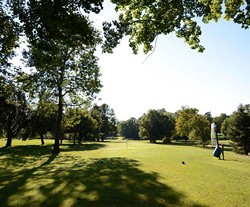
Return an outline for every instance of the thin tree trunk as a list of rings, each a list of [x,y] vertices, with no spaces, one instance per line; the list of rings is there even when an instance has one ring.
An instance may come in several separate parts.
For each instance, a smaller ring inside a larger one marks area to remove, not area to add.
[[[59,98],[58,111],[58,116],[56,126],[55,140],[54,145],[53,153],[55,154],[59,154],[60,152],[60,141],[61,129],[62,113],[62,101],[60,99],[62,98]]]
[[[75,146],[76,142],[76,133],[74,132],[73,143]]]
[[[82,140],[82,138],[79,134],[78,144],[81,144]]]
[[[41,144],[44,145],[45,144],[44,139],[43,133],[40,134]]]
[[[59,98],[58,107],[58,111],[56,127],[55,134],[55,139],[53,151],[53,154],[59,154],[60,152],[60,145],[61,129],[62,118],[63,108],[63,101],[62,88],[60,84],[58,86],[58,94],[59,92],[58,100]],[[61,83],[63,78],[61,74],[61,79],[60,81]]]

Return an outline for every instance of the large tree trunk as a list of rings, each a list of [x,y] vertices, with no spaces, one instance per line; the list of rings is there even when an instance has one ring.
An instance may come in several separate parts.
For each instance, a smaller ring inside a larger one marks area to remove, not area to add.
[[[11,146],[12,144],[13,133],[12,133],[11,129],[8,129],[7,132],[7,141],[5,147],[6,148]]]
[[[5,147],[6,148],[11,146],[12,142],[12,137],[7,137],[7,141]]]

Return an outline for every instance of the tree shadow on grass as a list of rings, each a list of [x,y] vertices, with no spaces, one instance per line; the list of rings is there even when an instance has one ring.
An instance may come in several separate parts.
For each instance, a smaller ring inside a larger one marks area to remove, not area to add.
[[[50,159],[54,156],[52,154],[53,146],[54,145],[18,145],[20,146],[15,146],[7,148],[1,148],[0,151],[0,162],[2,167],[10,168],[14,166],[17,167],[26,167],[24,166],[30,167],[30,163],[32,163],[36,164],[38,160],[41,160],[49,157]],[[64,144],[60,145],[61,152],[78,151],[84,151],[97,150],[102,148],[106,146],[105,144],[93,143],[85,143],[87,144],[76,145],[68,144]]]
[[[164,184],[159,181],[160,176],[156,173],[143,172],[140,168],[140,163],[134,159],[120,158],[88,159],[85,160],[71,156],[64,156],[52,157],[50,156],[47,161],[38,166],[29,169],[23,168],[13,172],[0,174],[0,177],[3,182],[0,185],[0,202],[2,206],[24,207],[28,206],[37,207],[49,207],[47,206],[60,207],[84,206],[91,207],[145,207],[186,206],[199,207],[201,205],[190,202],[186,202],[183,194]]]
[[[23,156],[36,156],[47,155],[52,153],[53,145],[18,145],[20,146],[15,146],[7,148],[1,148],[0,151],[0,156],[8,154],[17,155],[22,157]],[[72,144],[61,144],[60,147],[61,152],[76,151],[83,151],[96,150],[102,148],[106,146],[105,144],[93,143],[88,143],[84,144],[79,144],[74,145]]]
[[[84,151],[97,150],[106,146],[106,144],[97,143],[93,143],[89,142],[91,143],[75,144],[77,145],[69,144],[61,144],[61,150],[62,152],[73,151]]]

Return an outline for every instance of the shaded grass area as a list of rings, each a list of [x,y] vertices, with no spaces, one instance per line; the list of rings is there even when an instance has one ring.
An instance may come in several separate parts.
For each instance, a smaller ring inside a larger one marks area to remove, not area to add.
[[[11,149],[1,150],[0,156],[2,165],[1,168],[5,168],[5,170],[1,169],[0,200],[1,206],[17,206],[22,207],[31,206],[35,207],[58,206],[107,206],[111,207],[124,206],[181,206],[181,198],[185,195],[158,181],[160,175],[156,173],[148,173],[139,169],[140,163],[139,161],[122,157],[82,159],[77,156],[71,156],[51,155],[50,146],[27,146],[18,146]],[[98,144],[94,144],[82,149],[92,150],[101,146]],[[72,149],[65,147],[66,150]],[[193,206],[200,206],[194,204]]]
[[[51,154],[52,150],[52,142],[47,142],[46,146],[40,146],[39,141],[17,142],[14,147],[0,150],[0,206],[27,207],[25,206],[44,207],[51,206],[55,207],[88,206],[114,207],[121,206],[139,207],[150,206],[156,207],[177,206],[201,207],[221,205],[228,206],[248,206],[250,200],[246,197],[250,189],[248,184],[250,180],[249,174],[250,160],[228,152],[225,161],[219,161],[211,156],[213,150],[188,146],[153,144],[143,141],[133,141],[114,140],[101,143],[96,142],[79,145],[65,144],[61,145],[61,153],[56,156]],[[183,159],[187,165],[180,164]]]

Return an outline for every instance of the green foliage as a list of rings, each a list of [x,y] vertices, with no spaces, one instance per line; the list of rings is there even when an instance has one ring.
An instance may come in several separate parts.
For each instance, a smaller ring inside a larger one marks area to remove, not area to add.
[[[24,81],[27,91],[31,92],[34,97],[45,96],[45,98],[49,98],[53,101],[58,102],[59,95],[66,97],[65,101],[74,104],[84,103],[84,101],[90,97],[94,96],[94,94],[99,92],[101,86],[99,78],[100,77],[99,68],[97,63],[98,59],[94,55],[95,48],[91,47],[91,48],[81,45],[77,47],[71,48],[58,42],[50,42],[51,50],[42,50],[39,48],[31,47],[29,53],[25,52],[25,56],[27,61],[28,66],[32,67],[35,66],[36,70],[32,71],[30,75],[25,74],[21,74],[20,81]]]
[[[227,118],[225,123],[223,123],[223,131],[228,139],[230,139],[232,142],[235,152],[245,154],[247,155],[250,151],[250,105],[248,104],[246,105],[241,105],[239,106],[237,111],[232,114],[229,118]]]
[[[29,40],[29,42],[33,45],[37,43],[37,40],[43,42],[43,46],[42,44],[41,47],[46,45],[48,41],[59,41],[63,44],[72,47],[84,43],[88,45],[92,45],[95,44],[95,30],[91,29],[90,23],[86,15],[91,12],[99,13],[102,8],[102,4],[103,0],[89,0],[85,1],[73,0],[63,0],[57,1],[45,0],[41,1],[37,0],[22,0],[18,1],[14,0],[8,0],[8,7],[19,20],[22,25],[23,31]]]
[[[220,133],[221,132],[221,128],[222,124],[227,117],[228,119],[228,116],[224,113],[223,112],[220,116],[216,117],[213,118],[213,121],[216,122],[216,128],[218,133]]]
[[[200,140],[202,143],[204,148],[207,143],[208,145],[208,143],[210,136],[210,122],[208,121],[206,116],[197,114],[192,120],[193,124],[191,132],[189,134],[189,138],[192,140]]]
[[[110,1],[116,5],[116,11],[119,12],[119,20],[111,23],[104,23],[103,25],[106,42],[103,49],[110,52],[119,42],[122,37],[128,35],[130,36],[129,42],[134,53],[137,53],[141,44],[143,47],[143,51],[146,53],[153,49],[153,42],[157,40],[157,37],[162,34],[167,35],[173,33],[179,38],[183,38],[186,43],[190,45],[191,48],[203,52],[204,48],[200,43],[201,29],[198,23],[201,18],[204,23],[207,23],[212,20],[217,22],[223,15],[226,20],[232,20],[236,23],[240,24],[244,28],[248,28],[250,24],[250,10],[249,1],[240,0],[234,1],[235,0],[226,1],[218,0],[214,1],[208,0],[193,0],[195,1],[181,0],[170,1],[162,0],[122,0],[124,1],[116,0],[112,0]]]
[[[0,123],[1,129],[2,129],[6,132],[7,136],[7,140],[6,147],[7,147],[11,146],[12,140],[20,131],[22,129],[27,125],[27,121],[29,114],[29,110],[25,95],[25,94],[16,87],[12,82],[8,82],[0,77],[0,115],[1,113],[0,119]]]
[[[226,118],[223,122],[221,126],[221,132],[223,135],[223,136],[227,138],[227,133],[229,125],[230,119],[229,120],[230,117],[230,116]]]
[[[57,114],[57,106],[55,103],[51,102],[39,102],[36,109],[32,110],[31,115],[30,122],[31,132],[32,135],[37,134],[40,136],[42,144],[44,144],[44,135],[49,132],[54,133],[55,131],[55,126]]]
[[[192,140],[198,140],[202,142],[204,147],[206,143],[207,144],[210,137],[210,123],[206,115],[200,115],[198,114],[198,110],[194,108],[183,107],[178,113],[178,116],[176,122],[176,133],[181,136],[186,136],[190,138]]]
[[[149,110],[148,113],[144,114],[140,119],[138,123],[139,123],[139,135],[141,138],[148,139],[155,144],[156,140],[157,140],[165,138],[170,138],[173,133],[174,129],[174,123],[170,116],[162,110]]]
[[[123,121],[118,124],[118,133],[122,136],[126,138],[140,139],[139,138],[139,133],[138,135],[139,131],[138,120],[132,117],[133,118],[128,119],[127,121]]]
[[[57,122],[56,127],[55,139],[57,151],[59,151],[59,145],[58,141],[61,136],[61,126],[63,110],[65,103],[72,105],[84,104],[89,101],[100,91],[101,85],[99,78],[100,75],[96,57],[94,55],[95,48],[80,44],[72,48],[67,45],[63,45],[60,41],[49,41],[50,49],[41,50],[41,48],[30,45],[30,53],[25,53],[25,57],[27,58],[27,62],[30,67],[34,67],[37,69],[28,74],[21,74],[18,80],[23,82],[30,93],[34,98],[39,97],[43,99],[48,99],[58,104]]]
[[[92,0],[88,1],[70,0],[55,1],[47,0],[42,1],[34,0],[22,0],[18,1],[10,0],[0,4],[0,25],[6,19],[3,26],[7,28],[6,33],[8,36],[4,38],[1,43],[3,47],[7,42],[11,52],[13,46],[6,41],[9,37],[12,42],[16,43],[17,39],[10,37],[16,27],[28,43],[28,50],[23,53],[24,57],[27,61],[27,66],[31,66],[31,73],[28,74],[20,73],[19,80],[26,84],[26,90],[36,98],[48,99],[58,104],[57,122],[56,127],[54,152],[59,154],[59,139],[61,135],[61,126],[63,109],[67,101],[71,104],[76,104],[88,102],[94,95],[100,91],[101,85],[99,79],[99,68],[97,64],[97,59],[94,55],[96,45],[100,42],[99,32],[93,27],[87,15],[89,12],[99,13],[102,8],[103,0]],[[0,29],[0,38],[5,34]]]
[[[99,134],[102,141],[107,137],[110,136],[115,136],[117,133],[117,124],[115,116],[114,110],[111,108],[106,104],[102,104],[101,106],[95,105],[93,107],[90,112],[91,112],[92,117],[96,120],[98,124]]]
[[[98,124],[97,120],[96,120],[91,116],[90,112],[85,110],[81,115],[80,123],[79,124],[77,128],[79,133],[79,142],[80,144],[82,140],[86,140],[85,141],[89,140],[93,141],[98,135]]]
[[[181,136],[185,136],[189,137],[189,135],[191,132],[192,131],[193,123],[192,121],[198,113],[198,109],[185,107],[181,107],[183,108],[179,111],[178,110],[178,115],[176,121],[176,133]]]
[[[2,0],[0,3],[0,75],[1,73],[5,75],[6,75],[7,71],[7,66],[11,65],[10,64],[9,59],[13,57],[15,55],[13,50],[17,47],[18,47],[19,34],[19,30],[18,25],[11,16],[7,14],[7,11],[5,11]]]
[[[207,112],[203,115],[205,115],[210,123],[211,124],[213,120],[213,118],[211,112]]]

